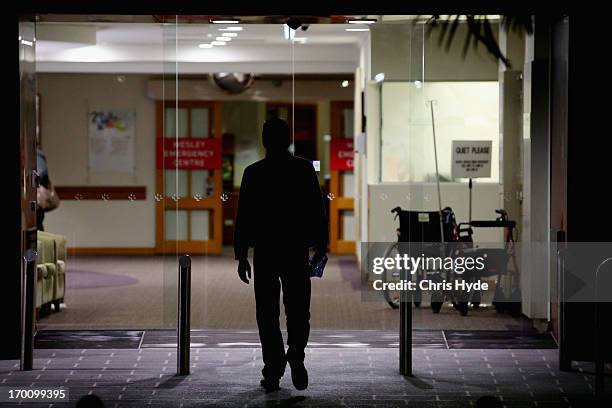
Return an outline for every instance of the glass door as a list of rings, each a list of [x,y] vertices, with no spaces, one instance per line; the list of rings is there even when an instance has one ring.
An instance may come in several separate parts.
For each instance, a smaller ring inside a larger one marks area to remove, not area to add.
[[[169,27],[149,16],[116,16],[113,21],[94,21],[88,16],[41,15],[36,21],[38,102],[37,144],[39,181],[57,193],[60,205],[41,213],[37,244],[39,272],[38,327],[42,330],[88,330],[125,329],[133,337],[145,330],[174,324],[164,310],[176,308],[176,297],[164,286],[175,285],[177,261],[156,240],[156,229],[173,237],[181,237],[183,229],[176,228],[171,232],[164,231],[162,202],[164,185],[164,163],[158,168],[155,157],[157,138],[166,134],[163,110],[175,99],[173,93],[154,90],[157,83],[169,83],[172,50],[166,32]],[[193,106],[189,114],[194,124],[189,134],[195,138],[210,135],[210,119],[202,119],[210,110]],[[140,55],[148,53],[149,62],[145,70],[129,62],[118,63],[119,55]],[[166,275],[167,264],[172,264],[173,275]],[[58,70],[48,70],[48,64],[59,66]],[[198,175],[192,177],[194,191]],[[161,208],[162,218],[155,217]],[[99,62],[88,63],[92,58]],[[162,112],[156,115],[157,106]]]

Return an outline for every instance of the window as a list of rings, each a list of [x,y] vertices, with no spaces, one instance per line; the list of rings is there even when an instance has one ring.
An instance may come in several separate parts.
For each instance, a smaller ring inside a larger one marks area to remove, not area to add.
[[[492,140],[492,157],[491,178],[480,178],[479,182],[499,182],[499,154],[498,83],[494,81],[472,82],[428,82],[424,83],[402,82],[384,82],[381,91],[382,117],[381,140],[381,182],[436,182],[431,110],[429,101],[433,101],[440,178],[441,182],[460,181],[451,179],[451,153],[453,140]]]

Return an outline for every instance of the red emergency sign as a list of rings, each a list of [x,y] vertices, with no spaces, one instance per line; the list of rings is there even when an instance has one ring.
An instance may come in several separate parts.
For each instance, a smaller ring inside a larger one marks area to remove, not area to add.
[[[353,139],[332,138],[330,142],[330,170],[353,170],[354,152],[354,147]]]
[[[221,139],[217,138],[157,138],[157,158],[156,163],[158,169],[177,169],[188,170],[211,169],[220,169],[222,166],[222,146]]]

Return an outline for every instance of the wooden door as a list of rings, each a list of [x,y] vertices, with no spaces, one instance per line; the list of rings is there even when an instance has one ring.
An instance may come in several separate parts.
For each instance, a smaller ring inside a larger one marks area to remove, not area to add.
[[[220,254],[222,249],[222,170],[178,170],[170,168],[157,168],[156,173],[156,253],[173,253],[178,252],[192,254]],[[220,102],[194,101],[167,101],[158,101],[156,112],[157,137],[200,138],[221,138],[222,126],[222,106]]]

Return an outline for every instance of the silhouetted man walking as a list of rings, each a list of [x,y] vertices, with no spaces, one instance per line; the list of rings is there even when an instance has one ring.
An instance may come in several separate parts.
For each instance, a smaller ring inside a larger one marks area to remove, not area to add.
[[[308,376],[304,364],[304,351],[309,337],[310,301],[311,289],[308,265],[309,259],[309,248],[315,248],[314,262],[324,257],[327,245],[327,228],[324,205],[316,174],[310,161],[293,156],[287,151],[290,144],[290,129],[285,121],[274,118],[265,122],[262,135],[263,144],[266,149],[266,157],[245,169],[241,185],[234,240],[235,258],[239,261],[238,272],[240,279],[248,284],[251,277],[251,268],[247,258],[249,247],[254,247],[254,281],[256,305],[256,315],[264,363],[262,385],[267,391],[279,390],[279,379],[284,375],[287,362],[290,366],[294,386],[301,391],[308,386]],[[288,349],[286,354],[279,323],[280,311],[279,301],[281,288],[287,321]]]

